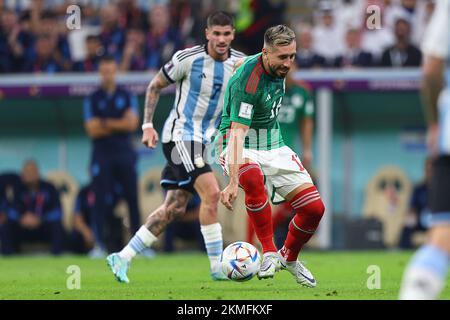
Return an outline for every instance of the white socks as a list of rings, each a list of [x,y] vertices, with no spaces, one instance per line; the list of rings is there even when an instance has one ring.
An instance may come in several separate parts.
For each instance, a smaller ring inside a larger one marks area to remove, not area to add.
[[[405,271],[399,296],[399,300],[426,300],[437,299],[440,293],[444,288],[446,281],[449,262],[449,258],[448,254],[438,247],[428,244],[423,246],[415,253]]]
[[[150,232],[145,226],[141,226],[141,228],[137,231],[135,235],[123,249],[119,252],[119,256],[123,259],[129,261],[136,256],[136,254],[142,251],[146,248],[151,246],[158,238]]]
[[[201,232],[203,236],[208,256],[210,261],[211,269],[213,269],[215,265],[219,262],[223,249],[223,245],[222,230],[220,223],[216,223],[208,225],[201,225]]]

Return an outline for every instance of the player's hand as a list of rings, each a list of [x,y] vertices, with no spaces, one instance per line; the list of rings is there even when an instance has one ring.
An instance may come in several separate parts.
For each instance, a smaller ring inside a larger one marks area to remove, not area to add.
[[[233,204],[237,196],[238,190],[238,185],[233,183],[230,183],[221,193],[220,198],[223,205],[228,209],[232,211],[233,209]]]
[[[154,128],[148,128],[143,131],[142,142],[146,147],[153,148],[153,150],[156,146],[159,139],[158,136],[158,134]]]
[[[26,212],[22,217],[20,221],[21,226],[27,229],[36,229],[41,223],[41,221],[39,217],[33,213],[31,212]]]

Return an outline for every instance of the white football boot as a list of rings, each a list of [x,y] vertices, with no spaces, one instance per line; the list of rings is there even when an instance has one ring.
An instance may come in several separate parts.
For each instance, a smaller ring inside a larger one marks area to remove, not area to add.
[[[274,252],[268,252],[270,253],[265,253],[263,256],[263,260],[261,264],[260,269],[257,275],[258,279],[262,279],[273,278],[275,273],[281,269],[281,265],[280,263],[279,256]]]
[[[284,259],[279,251],[278,253],[279,257],[279,261],[282,269],[289,271],[296,279],[297,283],[305,287],[312,288],[316,287],[317,283],[314,277],[310,271],[299,261],[292,262],[288,262]]]

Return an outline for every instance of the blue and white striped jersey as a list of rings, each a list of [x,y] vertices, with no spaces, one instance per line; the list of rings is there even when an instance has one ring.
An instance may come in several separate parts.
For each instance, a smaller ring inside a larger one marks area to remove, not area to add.
[[[170,141],[197,141],[206,144],[210,143],[212,137],[215,133],[220,122],[223,106],[223,98],[227,82],[231,76],[235,62],[246,55],[231,48],[229,58],[224,61],[216,61],[207,53],[207,45],[199,45],[194,47],[178,51],[174,54],[171,60],[162,67],[162,72],[170,83],[177,83],[176,94],[173,108],[164,125],[161,142],[166,143]]]
[[[446,87],[441,93],[438,104],[439,112],[439,126],[440,130],[439,145],[440,153],[450,155],[450,68],[450,0],[437,0],[434,12],[424,37],[424,41],[422,45],[422,50],[425,55],[441,58],[447,61],[446,82]]]

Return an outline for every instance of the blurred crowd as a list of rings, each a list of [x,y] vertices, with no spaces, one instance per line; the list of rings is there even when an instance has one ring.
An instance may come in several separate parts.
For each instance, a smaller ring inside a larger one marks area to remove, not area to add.
[[[298,38],[298,63],[301,68],[324,67],[346,68],[351,67],[412,67],[421,65],[422,56],[420,46],[426,26],[433,12],[435,5],[435,0],[343,0],[338,1],[324,0],[317,2],[311,24],[300,22],[295,27]]]
[[[64,197],[73,186],[68,185],[66,180],[60,178],[59,182],[42,176],[37,162],[33,159],[28,159],[24,163],[21,171],[0,172],[0,255],[7,255],[26,253],[44,253],[49,252],[55,255],[69,252],[77,254],[86,254],[93,258],[104,258],[108,252],[118,251],[123,248],[131,218],[131,210],[124,210],[129,214],[123,217],[123,205],[126,200],[126,193],[122,185],[115,180],[112,192],[109,196],[111,209],[103,221],[103,247],[99,248],[99,231],[95,224],[98,213],[95,206],[99,198],[96,193],[92,181],[76,190],[76,196],[68,209],[64,207]],[[194,194],[187,207],[185,216],[170,224],[162,235],[159,249],[168,252],[187,249],[204,251],[205,249],[198,218],[199,208],[201,200],[198,194]],[[150,257],[154,255],[154,250],[148,249],[141,253],[145,256]],[[188,241],[182,247],[179,240]]]
[[[41,0],[25,1],[17,1],[0,0],[0,72],[45,72],[96,71],[101,57],[107,55],[114,56],[123,71],[131,71],[157,69],[178,50],[204,40],[198,30],[204,27],[196,24],[207,15],[195,1],[139,1],[129,0],[107,1],[98,0],[94,1]],[[81,29],[69,30],[66,23],[73,13],[67,14],[66,9],[72,4],[77,4],[80,9]]]
[[[100,58],[104,55],[114,56],[123,71],[158,70],[176,51],[205,41],[204,34],[206,16],[214,10],[222,9],[230,12],[236,17],[236,39],[233,46],[249,55],[260,51],[264,32],[267,27],[279,23],[290,24],[297,33],[298,52],[297,61],[300,68],[329,68],[382,66],[391,67],[418,66],[422,62],[419,47],[426,25],[434,8],[434,0],[338,0],[302,1],[311,6],[311,15],[286,18],[289,11],[288,1],[272,0],[234,0],[228,1],[190,0],[0,0],[0,73],[37,72],[49,73],[58,72],[83,72],[96,71]],[[69,30],[66,24],[72,12],[66,13],[70,4],[77,4],[81,10],[81,29]]]
[[[64,212],[61,198],[64,191],[57,188],[56,185],[41,176],[37,162],[31,158],[25,162],[20,173],[14,172],[5,172],[0,174],[0,252],[4,255],[16,254],[23,251],[23,245],[28,243],[47,244],[51,253],[57,255],[65,251],[95,254],[96,231],[93,222],[95,218],[94,209],[96,198],[90,183],[79,190],[74,207],[69,214],[71,227],[69,230],[64,224]],[[122,247],[122,220],[111,214],[105,221],[105,226],[107,234],[106,248],[110,250]],[[112,206],[116,206],[118,202],[123,196],[120,186],[116,187],[112,196]]]

